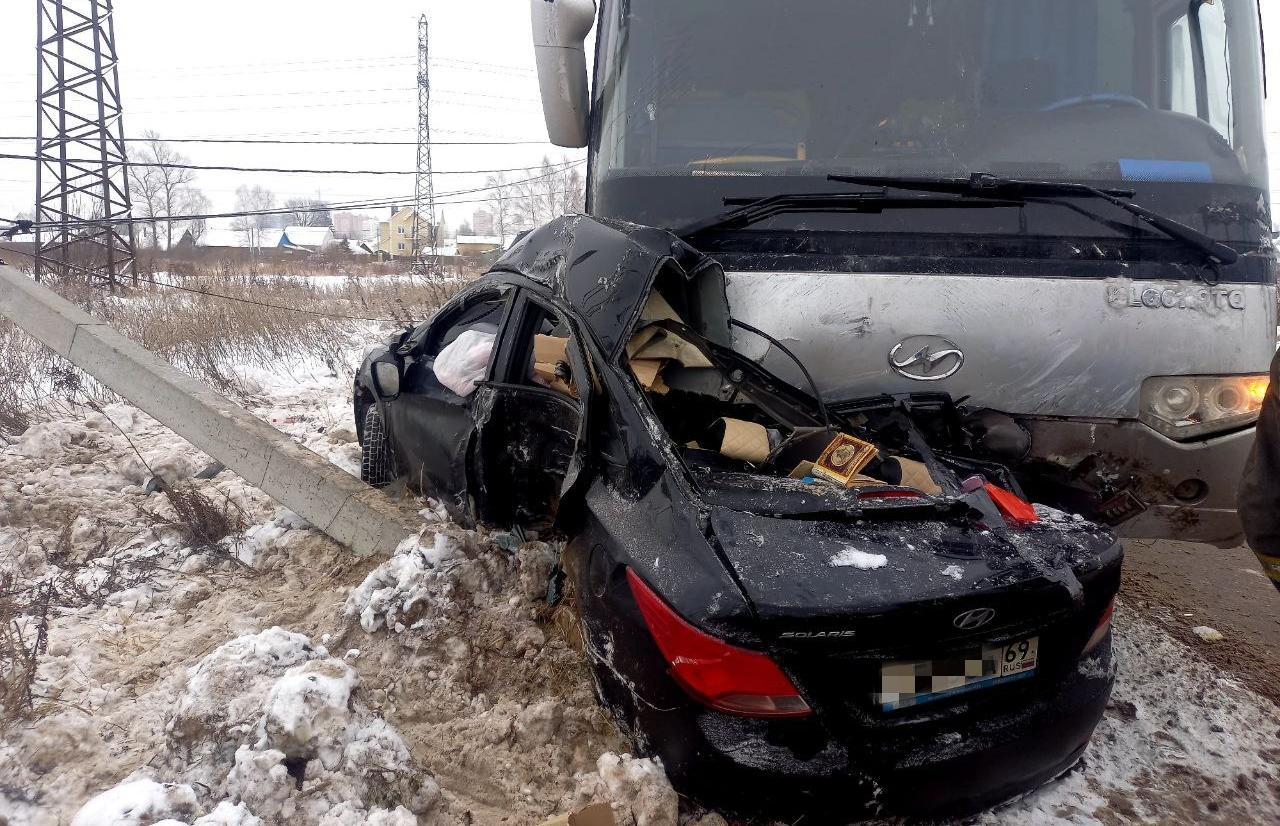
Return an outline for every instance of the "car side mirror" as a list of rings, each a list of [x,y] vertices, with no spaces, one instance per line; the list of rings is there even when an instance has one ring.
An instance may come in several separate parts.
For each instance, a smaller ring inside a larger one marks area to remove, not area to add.
[[[545,120],[550,141],[555,145],[568,148],[581,148],[587,145],[589,102],[585,41],[593,25],[595,14],[595,0],[530,0],[531,16],[535,54]]]
[[[400,370],[396,364],[389,362],[376,362],[373,366],[373,377],[375,386],[380,397],[387,399],[397,397],[400,392]]]

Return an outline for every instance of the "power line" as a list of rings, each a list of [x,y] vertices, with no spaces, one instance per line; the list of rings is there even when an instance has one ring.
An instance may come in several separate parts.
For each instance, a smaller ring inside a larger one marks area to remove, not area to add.
[[[258,138],[269,139],[306,137],[311,138],[334,136],[363,136],[375,134],[402,133],[412,133],[416,131],[413,127],[397,126],[393,127],[365,127],[356,129],[334,130],[311,130],[295,132],[276,132],[246,133],[226,135],[210,135],[199,138],[184,139],[195,142],[211,139],[235,141],[242,138]],[[525,139],[515,139],[511,136],[477,131],[470,129],[460,129],[438,129],[442,133],[503,141],[514,140],[545,145],[549,142],[543,139],[529,141]],[[146,140],[143,138],[135,138],[131,140]],[[35,140],[27,136],[24,140]],[[415,140],[411,145],[417,145]]]
[[[401,146],[416,146],[418,141],[348,140],[293,140],[285,139],[216,137],[212,138],[194,138],[190,137],[168,138],[158,138],[161,143],[227,144],[270,145]],[[547,140],[495,140],[493,141],[432,141],[431,146],[504,146],[527,145],[547,145]],[[23,136],[5,135],[0,137],[0,141],[36,141],[35,136]],[[123,139],[126,143],[148,143],[153,139],[142,137],[127,137]],[[400,129],[388,131],[408,131]]]
[[[304,310],[300,307],[293,307],[268,301],[257,301],[252,298],[244,298],[237,296],[229,296],[219,292],[211,292],[193,287],[180,287],[176,284],[168,284],[149,278],[143,278],[139,274],[137,280],[160,287],[166,287],[184,292],[196,293],[197,296],[205,296],[211,298],[221,298],[225,301],[236,301],[261,307],[268,307],[272,310],[286,310],[290,312],[300,312],[304,315],[315,315],[321,318],[338,319],[345,319],[349,321],[382,321],[389,324],[398,324],[402,322],[395,319],[377,319],[362,315],[348,315],[343,312],[325,312],[318,310]]]
[[[249,74],[290,74],[320,71],[348,71],[363,69],[382,69],[415,64],[416,56],[359,57],[355,58],[275,62],[267,62],[255,64],[206,64],[175,67],[161,71],[139,71],[132,74],[140,77],[161,76],[206,76],[214,74],[219,76]],[[493,63],[444,57],[431,59],[433,64],[449,64],[473,67],[473,70],[485,70],[491,73],[519,75],[531,75],[535,73],[534,69],[525,65]],[[26,83],[34,78],[34,73],[16,73],[0,84]],[[272,67],[301,67],[297,68],[276,68]]]
[[[71,227],[99,227],[128,222],[160,223],[205,220],[288,214],[303,212],[322,212],[386,207],[412,202],[413,196],[391,198],[387,197],[309,207],[287,207],[258,210],[248,210],[217,213],[144,217],[137,218],[89,219],[61,223],[56,225]],[[499,184],[440,193],[440,197],[449,197],[482,193],[542,180],[567,171],[586,161],[579,161],[567,166],[527,178],[503,182]],[[522,195],[494,196],[481,199],[442,201],[443,206],[497,201],[520,200],[528,196]],[[37,229],[46,228],[45,224],[37,222],[32,225]],[[562,195],[569,194],[567,190],[550,194]]]
[[[208,165],[181,163],[165,163],[130,160],[111,163],[120,166],[195,170],[297,174],[350,175],[418,175],[418,170],[358,170],[294,168],[253,167],[222,165]],[[433,174],[442,175],[460,175],[491,174],[530,171],[531,166],[497,169],[459,170],[438,170]],[[0,153],[0,160],[37,161],[37,156]],[[567,168],[582,161],[573,161],[552,165]]]
[[[138,275],[133,279],[140,282],[212,298],[238,302],[271,309],[275,309],[320,317],[359,321],[401,324],[402,320],[386,318],[360,316],[304,309],[272,302],[266,302],[193,288],[154,280]],[[33,259],[37,256],[23,250],[6,248],[0,252],[16,253]]]
[[[378,92],[409,92],[416,91],[416,87],[395,86],[373,88],[243,92],[186,94],[182,95],[164,95],[160,97],[144,97],[130,98],[134,103],[141,102],[150,103],[177,100],[198,100],[263,97],[269,98],[309,96],[358,95]],[[502,95],[464,90],[453,90],[449,93],[463,96],[533,104],[539,102],[535,97]],[[0,103],[25,103],[29,100],[25,98],[12,99],[0,99]]]
[[[131,113],[136,115],[203,114],[292,111],[297,110],[343,108],[377,106],[384,107],[399,104],[408,104],[412,101],[405,99],[385,99],[383,100],[362,100],[305,104],[288,104],[248,107],[244,106],[187,108],[183,109],[141,110]],[[506,112],[510,112],[512,107],[482,104],[469,102],[470,95],[460,93],[466,100],[444,100],[439,102],[446,106]],[[4,115],[0,119],[12,121],[29,119],[27,115]],[[530,105],[527,111],[533,112],[537,105],[533,99],[522,99]]]

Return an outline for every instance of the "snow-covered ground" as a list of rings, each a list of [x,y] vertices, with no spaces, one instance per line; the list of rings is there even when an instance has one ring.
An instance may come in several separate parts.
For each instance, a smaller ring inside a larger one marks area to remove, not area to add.
[[[85,583],[101,583],[121,569],[144,572],[133,578],[116,575],[120,589],[55,612],[35,687],[34,717],[0,733],[0,822],[9,826],[312,824],[317,826],[535,823],[595,800],[612,802],[623,825],[660,826],[699,817],[701,826],[722,824],[716,815],[684,810],[655,763],[626,756],[628,746],[594,702],[588,673],[543,600],[556,547],[535,540],[506,551],[484,533],[461,530],[424,503],[422,535],[407,540],[392,558],[359,561],[237,479],[148,417],[124,404],[32,426],[17,443],[0,451],[0,571],[33,582],[72,568]],[[1118,616],[1119,679],[1110,709],[1082,766],[1054,784],[976,820],[985,824],[1280,823],[1280,710],[1212,669],[1167,633],[1122,609]],[[256,413],[353,473],[358,466],[347,369],[300,362],[287,369],[237,371]],[[191,547],[172,523],[175,513],[151,480],[153,473],[171,484],[184,480],[241,515],[247,527],[211,550]]]

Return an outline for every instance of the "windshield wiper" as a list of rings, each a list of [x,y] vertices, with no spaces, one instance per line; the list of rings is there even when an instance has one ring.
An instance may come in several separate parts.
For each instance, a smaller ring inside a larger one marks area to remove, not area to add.
[[[991,197],[981,200],[970,200],[962,198],[940,198],[932,196],[889,196],[884,188],[880,192],[860,193],[790,193],[758,198],[724,198],[725,206],[741,206],[737,209],[671,229],[672,233],[683,238],[708,230],[742,228],[781,214],[790,213],[862,213],[873,214],[894,209],[928,208],[932,209],[959,208],[963,209],[1019,207],[1026,205],[1024,200]]]
[[[1097,188],[1081,183],[1005,179],[986,173],[976,173],[968,178],[929,178],[829,175],[828,180],[882,188],[881,194],[888,188],[947,194],[994,200],[1021,199],[1068,205],[1062,198],[1084,197],[1104,200],[1132,214],[1161,233],[1201,253],[1210,265],[1232,265],[1240,258],[1239,253],[1230,247],[1191,227],[1130,202],[1135,191]]]

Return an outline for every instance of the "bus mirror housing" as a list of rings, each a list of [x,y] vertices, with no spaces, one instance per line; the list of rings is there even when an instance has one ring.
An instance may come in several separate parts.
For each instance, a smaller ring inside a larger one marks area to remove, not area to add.
[[[530,0],[534,47],[542,102],[549,139],[555,145],[568,148],[581,148],[587,145],[589,102],[585,40],[593,25],[595,14],[595,0]]]

